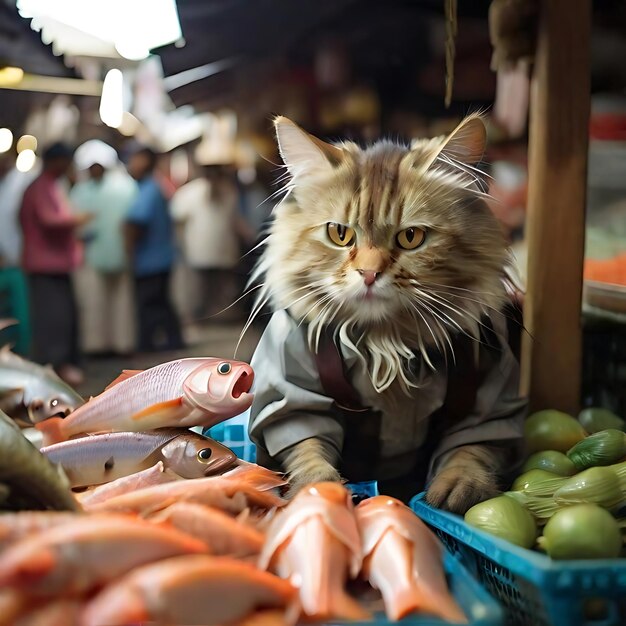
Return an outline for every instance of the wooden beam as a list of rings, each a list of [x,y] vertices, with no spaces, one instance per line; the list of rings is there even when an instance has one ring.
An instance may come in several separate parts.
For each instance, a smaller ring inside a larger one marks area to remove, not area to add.
[[[554,408],[573,413],[578,411],[580,400],[582,342],[581,309],[585,217],[590,96],[590,44],[591,0],[550,0],[540,2],[541,10],[536,58],[531,88],[529,152],[529,181],[526,235],[528,247],[528,278],[525,305],[525,325],[529,333],[524,333],[522,362],[522,391],[529,394],[531,410]]]

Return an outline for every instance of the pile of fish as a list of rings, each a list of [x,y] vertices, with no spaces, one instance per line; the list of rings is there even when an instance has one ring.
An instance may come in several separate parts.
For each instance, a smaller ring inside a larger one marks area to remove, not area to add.
[[[349,492],[337,483],[310,484],[288,503],[281,494],[287,483],[282,475],[238,459],[227,447],[187,429],[192,426],[210,426],[244,411],[250,406],[253,371],[244,363],[205,358],[176,360],[142,372],[126,371],[100,395],[62,415],[55,414],[31,420],[44,435],[44,447],[37,451],[11,419],[0,412],[0,551],[0,626],[119,626],[138,623],[237,626],[291,626],[297,622],[334,619],[365,620],[383,607],[391,621],[415,612],[425,612],[454,623],[467,623],[464,615],[447,588],[440,543],[403,503],[381,495],[354,506]]]

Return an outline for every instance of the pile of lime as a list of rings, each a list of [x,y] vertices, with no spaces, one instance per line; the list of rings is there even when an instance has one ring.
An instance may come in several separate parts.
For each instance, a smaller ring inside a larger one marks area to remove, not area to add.
[[[465,522],[524,548],[537,548],[555,559],[593,559],[626,556],[624,545],[626,540],[626,514],[626,424],[620,417],[605,409],[587,408],[576,418],[555,410],[543,410],[532,415],[526,420],[524,434],[528,456],[520,474],[506,493],[476,505],[466,512]]]

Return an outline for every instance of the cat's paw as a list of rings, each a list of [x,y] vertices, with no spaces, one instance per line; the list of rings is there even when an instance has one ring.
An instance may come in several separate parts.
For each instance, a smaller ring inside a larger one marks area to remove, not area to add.
[[[329,465],[307,473],[300,473],[296,476],[289,479],[289,489],[286,496],[289,499],[293,498],[301,489],[313,483],[324,482],[342,482],[341,476],[337,470]]]
[[[427,491],[426,500],[430,505],[463,515],[468,509],[480,502],[496,496],[500,493],[497,484],[496,478],[493,473],[479,465],[473,467],[457,466],[445,468],[435,476]]]

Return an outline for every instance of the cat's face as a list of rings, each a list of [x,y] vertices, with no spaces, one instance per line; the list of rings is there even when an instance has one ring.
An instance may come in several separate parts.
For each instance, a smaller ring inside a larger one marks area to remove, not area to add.
[[[294,316],[311,324],[348,323],[367,328],[377,327],[383,331],[402,319],[405,328],[412,320],[421,331],[440,336],[442,325],[451,329],[468,310],[478,312],[477,302],[488,307],[499,305],[502,295],[501,276],[506,254],[504,241],[495,219],[481,198],[471,166],[481,158],[484,147],[485,129],[479,117],[470,117],[450,137],[418,142],[412,149],[383,140],[364,150],[350,143],[335,147],[310,136],[284,117],[276,121],[280,149],[290,175],[291,198],[278,205],[262,266],[266,284],[275,306],[288,308]]]

